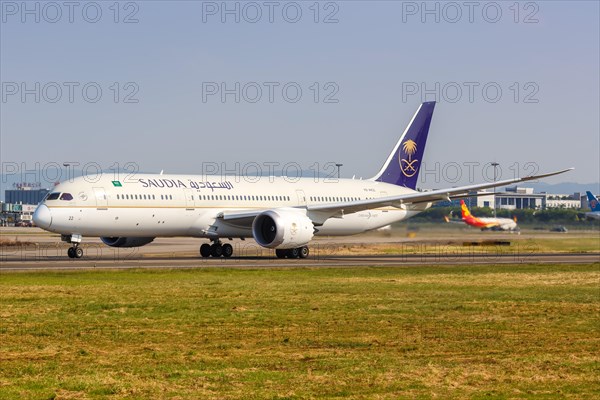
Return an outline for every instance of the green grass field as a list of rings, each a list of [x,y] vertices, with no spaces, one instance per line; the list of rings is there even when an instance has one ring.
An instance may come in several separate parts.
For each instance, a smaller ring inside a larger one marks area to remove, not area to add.
[[[82,398],[189,399],[282,399],[329,398],[380,399],[415,398],[544,398],[567,397],[586,399],[600,398],[600,265],[520,265],[318,269],[308,268],[233,270],[216,269],[55,273],[17,273],[0,275],[0,399],[78,399]]]

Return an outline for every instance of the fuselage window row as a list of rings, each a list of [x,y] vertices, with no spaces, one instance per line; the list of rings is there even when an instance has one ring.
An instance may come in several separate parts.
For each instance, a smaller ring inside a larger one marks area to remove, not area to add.
[[[346,202],[351,201],[359,201],[360,199],[361,198],[353,197],[330,197],[314,196],[310,196],[310,201],[322,202],[333,201],[338,201],[338,202],[342,201]]]
[[[208,201],[212,200],[247,201],[290,201],[290,196],[262,196],[220,195],[199,195],[197,200],[203,200]],[[154,200],[156,199],[155,195],[129,194],[116,194],[116,200]],[[173,195],[160,195],[160,200],[173,200]],[[72,200],[72,196],[66,192],[61,198],[63,200]],[[52,200],[57,199],[60,195],[60,193],[55,193],[55,196],[49,197],[45,200]],[[192,195],[190,200],[194,200],[194,196]]]
[[[260,196],[238,195],[198,195],[198,200],[211,201],[267,201],[290,201],[290,196]],[[318,196],[310,196],[309,198],[311,202],[337,202],[360,201],[361,197],[340,197]],[[156,195],[144,194],[116,194],[116,200],[156,200]],[[55,200],[60,198],[60,200],[73,200],[73,196],[68,193],[51,193],[45,200]],[[160,200],[173,200],[173,195],[160,195]],[[191,200],[194,200],[194,196],[191,194]],[[368,196],[366,199],[370,199]]]

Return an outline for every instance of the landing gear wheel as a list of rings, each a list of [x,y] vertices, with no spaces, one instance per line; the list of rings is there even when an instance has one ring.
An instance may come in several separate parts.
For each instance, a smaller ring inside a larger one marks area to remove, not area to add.
[[[220,243],[216,243],[212,245],[211,246],[211,255],[216,258],[221,257],[223,254],[223,248],[221,244]]]
[[[233,248],[231,244],[225,243],[227,244],[222,245],[222,253],[223,257],[228,258],[232,256],[233,252]]]
[[[74,250],[74,257],[79,259],[80,258],[83,256],[83,249],[79,247],[76,247]]]
[[[81,258],[83,255],[83,249],[77,246],[73,246],[75,247],[71,247],[67,250],[67,254],[69,258]]]
[[[304,246],[299,248],[299,257],[303,259],[307,258],[309,254],[309,248],[306,246]]]
[[[283,249],[276,249],[275,251],[276,257],[281,259],[285,258],[287,254],[287,250]]]
[[[291,258],[298,258],[300,254],[300,249],[298,248],[288,249],[288,257]]]
[[[206,243],[205,243],[201,245],[200,250],[200,254],[203,258],[207,258],[210,257],[212,251],[211,246],[210,244]]]

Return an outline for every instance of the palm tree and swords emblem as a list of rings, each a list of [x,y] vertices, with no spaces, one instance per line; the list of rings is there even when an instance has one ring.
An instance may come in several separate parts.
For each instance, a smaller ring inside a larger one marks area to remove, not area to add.
[[[417,171],[418,165],[417,167],[418,160],[416,159],[413,160],[412,157],[417,151],[417,145],[415,141],[409,139],[402,144],[402,148],[404,153],[408,155],[408,159],[400,159],[400,167],[403,174],[407,177],[411,177],[415,175]]]

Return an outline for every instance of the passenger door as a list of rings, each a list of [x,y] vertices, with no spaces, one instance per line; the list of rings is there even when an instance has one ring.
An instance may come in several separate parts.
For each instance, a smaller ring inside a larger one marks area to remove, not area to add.
[[[193,211],[195,208],[194,191],[190,189],[184,189],[184,193],[186,206],[186,210],[189,211]]]
[[[108,204],[107,197],[106,193],[103,187],[94,187],[93,189],[96,201],[96,205],[98,209],[107,209]]]
[[[296,190],[298,205],[302,206],[306,206],[307,202],[306,203],[306,198],[305,194],[303,190]]]

